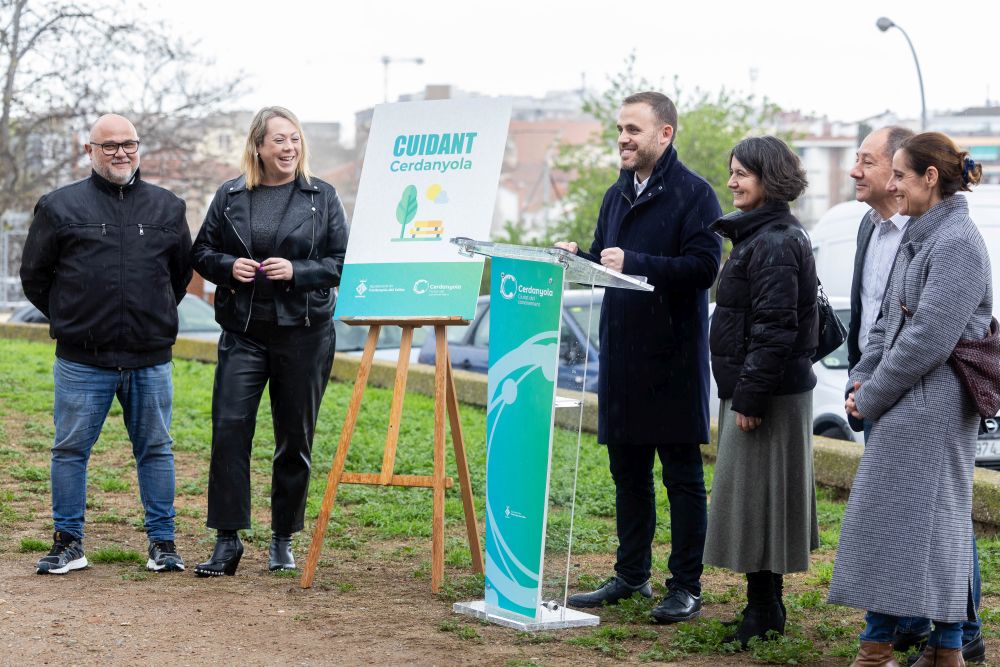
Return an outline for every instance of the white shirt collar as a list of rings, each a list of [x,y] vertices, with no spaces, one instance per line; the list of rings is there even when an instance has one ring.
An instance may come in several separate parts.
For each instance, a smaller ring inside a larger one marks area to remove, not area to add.
[[[648,176],[644,181],[639,181],[637,174],[638,173],[634,173],[634,184],[635,192],[637,197],[641,194],[647,185],[650,177]]]
[[[889,220],[897,230],[902,230],[909,220],[910,217],[896,212]],[[872,208],[871,211],[872,212],[871,219],[876,226],[886,221],[882,217],[876,209]]]

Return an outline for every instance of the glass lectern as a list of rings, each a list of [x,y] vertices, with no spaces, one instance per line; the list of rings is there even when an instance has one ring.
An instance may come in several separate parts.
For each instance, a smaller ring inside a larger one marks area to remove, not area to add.
[[[563,305],[564,283],[589,286],[592,298],[586,299],[585,332],[596,330],[593,307],[604,296],[597,288],[654,291],[644,277],[624,275],[559,248],[514,245],[455,238],[460,254],[491,256],[490,328],[486,439],[486,551],[484,600],[455,604],[453,611],[527,631],[597,625],[600,617],[566,608],[573,539],[577,476],[587,381],[572,396],[556,395],[557,386],[565,386],[558,369],[568,350],[561,332],[565,319]],[[553,428],[556,409],[579,409],[576,425],[576,449],[557,478],[553,479]],[[559,549],[546,551],[546,543],[552,485],[560,491],[559,524],[567,530],[555,540]],[[546,558],[560,558],[565,549],[566,572],[560,584],[543,576]],[[591,345],[585,342],[582,347],[583,376],[586,380]]]

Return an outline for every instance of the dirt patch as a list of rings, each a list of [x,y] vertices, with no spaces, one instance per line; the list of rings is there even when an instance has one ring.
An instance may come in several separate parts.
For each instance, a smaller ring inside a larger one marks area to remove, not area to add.
[[[120,665],[143,664],[351,665],[372,664],[450,665],[455,664],[498,665],[521,664],[562,665],[634,663],[651,641],[626,642],[627,658],[604,657],[597,651],[564,643],[564,639],[590,632],[578,630],[553,633],[557,640],[533,645],[533,640],[508,629],[481,624],[452,614],[450,602],[430,593],[428,580],[414,577],[411,563],[392,560],[386,553],[373,553],[364,561],[342,553],[327,553],[313,589],[301,590],[296,579],[274,577],[267,572],[265,550],[250,545],[236,576],[205,580],[190,573],[147,575],[138,565],[100,564],[63,576],[38,576],[33,573],[34,555],[0,555],[0,664]],[[684,665],[748,664],[746,656],[685,657]],[[705,613],[720,617],[731,615],[736,605],[717,605]],[[206,554],[180,542],[189,564]],[[123,532],[115,536],[136,549],[137,535]],[[843,665],[844,659],[826,659],[818,665]],[[670,629],[647,626],[665,637]],[[726,586],[733,582],[708,580],[706,584]],[[457,623],[465,632],[444,631]]]
[[[23,539],[48,540],[51,530],[47,482],[36,478],[48,467],[48,452],[30,424],[11,418],[3,423],[7,442],[1,444],[18,455],[0,457],[0,484],[5,510],[0,537],[0,665],[120,665],[151,664],[203,665],[226,664],[255,665],[440,665],[561,666],[637,664],[653,645],[669,648],[678,628],[624,619],[614,610],[600,610],[603,628],[615,627],[638,631],[642,636],[618,641],[611,651],[568,643],[570,639],[591,636],[592,628],[529,635],[453,614],[453,601],[481,597],[481,592],[468,585],[470,570],[450,565],[446,571],[449,592],[438,596],[429,591],[430,540],[378,540],[368,536],[353,548],[326,548],[312,589],[301,590],[296,579],[267,573],[266,540],[249,540],[237,576],[203,580],[194,576],[192,567],[211,552],[212,536],[203,526],[205,497],[199,486],[207,468],[201,454],[177,452],[178,480],[190,485],[189,492],[178,495],[177,543],[189,572],[154,575],[135,563],[101,563],[64,576],[36,576],[34,566],[40,553],[18,551]],[[104,449],[92,464],[91,481],[116,477],[129,487],[89,493],[86,549],[89,556],[110,546],[145,554],[146,543],[129,450],[120,443]],[[705,574],[704,587],[715,598],[704,610],[705,618],[729,620],[741,605],[742,578],[714,569]],[[836,642],[817,640],[818,623],[845,623],[854,635],[862,624],[860,611],[826,607],[821,610],[805,607],[791,612],[792,622],[824,652]],[[575,558],[571,582],[584,573],[596,578],[611,571],[613,553]],[[751,665],[748,655],[693,654],[668,665]],[[787,577],[786,592],[795,596],[826,589],[811,582],[815,572]],[[561,580],[565,556],[546,566],[549,580]],[[826,656],[811,664],[827,667],[847,665],[849,658]],[[296,537],[295,552],[303,561],[310,535]],[[449,526],[449,539],[464,540],[460,520]],[[267,512],[257,507],[254,519],[266,526]],[[988,639],[990,655],[1000,652],[997,639]],[[657,544],[656,556],[665,557],[667,548]],[[815,559],[828,562],[833,556],[828,551]],[[1000,601],[992,598],[983,603],[993,608]]]

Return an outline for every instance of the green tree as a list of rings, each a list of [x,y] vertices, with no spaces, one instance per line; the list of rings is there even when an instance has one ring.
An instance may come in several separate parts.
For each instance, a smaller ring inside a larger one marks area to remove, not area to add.
[[[775,120],[781,108],[765,99],[757,100],[753,95],[742,95],[722,88],[714,94],[695,87],[690,93],[684,93],[675,77],[671,97],[678,106],[679,120],[674,145],[683,163],[707,179],[715,191],[725,212],[733,210],[731,197],[726,186],[729,177],[728,155],[733,146],[742,139],[753,134],[774,133]],[[605,122],[603,130],[587,144],[575,146],[562,145],[555,168],[575,172],[564,199],[566,215],[542,238],[545,242],[571,238],[585,247],[590,243],[605,191],[618,178],[619,168],[616,152],[617,129],[616,120],[621,101],[629,95],[640,91],[665,88],[636,75],[634,53],[626,59],[623,70],[609,79],[608,88],[599,94],[585,96],[583,112]],[[787,141],[793,137],[778,135]]]
[[[241,73],[228,74],[217,81],[212,79],[209,60],[203,58],[189,41],[173,33],[167,26],[144,19],[141,11],[125,0],[0,0],[0,219],[7,211],[29,211],[40,194],[80,176],[80,139],[100,114],[118,109],[127,114],[141,133],[143,160],[153,154],[167,156],[188,181],[199,178],[203,165],[196,147],[204,138],[196,123],[232,100],[243,85]]]
[[[701,175],[711,184],[725,212],[733,211],[732,197],[726,185],[729,178],[729,153],[739,141],[751,135],[774,134],[790,143],[792,135],[775,131],[775,122],[781,108],[765,99],[758,100],[753,96],[742,96],[724,88],[713,94],[695,87],[690,96],[683,94],[676,81],[674,95],[679,111],[679,127],[674,142],[678,154],[686,165]]]
[[[618,135],[616,125],[617,113],[623,99],[637,91],[654,88],[646,79],[638,77],[635,71],[635,53],[626,57],[624,69],[610,78],[607,89],[598,94],[584,93],[582,112],[604,123],[603,128],[590,142],[580,145],[560,145],[555,164],[556,169],[576,174],[568,185],[563,201],[565,216],[544,235],[544,243],[562,239],[577,241],[586,249],[592,239],[601,204],[606,190],[618,177],[619,169],[615,146]]]
[[[408,185],[404,190],[397,205],[396,212],[396,218],[401,226],[400,239],[404,238],[406,225],[408,224],[415,218],[417,210],[417,191],[415,185]]]

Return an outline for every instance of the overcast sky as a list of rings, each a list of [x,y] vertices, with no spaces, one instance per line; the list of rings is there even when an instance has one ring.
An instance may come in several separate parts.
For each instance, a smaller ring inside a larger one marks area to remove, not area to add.
[[[669,90],[676,74],[683,89],[725,87],[766,96],[783,106],[850,122],[891,109],[904,116],[920,117],[920,98],[915,66],[904,36],[898,29],[880,33],[874,22],[886,15],[907,31],[921,60],[928,112],[954,110],[1000,99],[999,1],[920,2],[916,0],[678,1],[505,0],[341,1],[310,2],[171,0],[151,9],[181,32],[201,41],[201,51],[215,59],[220,72],[245,71],[251,88],[233,107],[254,109],[271,104],[286,105],[307,121],[341,121],[350,132],[354,111],[383,101],[383,56],[424,59],[424,65],[396,61],[389,66],[389,98],[441,83],[493,95],[541,95],[550,90],[579,88],[583,76],[589,86],[601,89],[634,49],[639,73]]]

